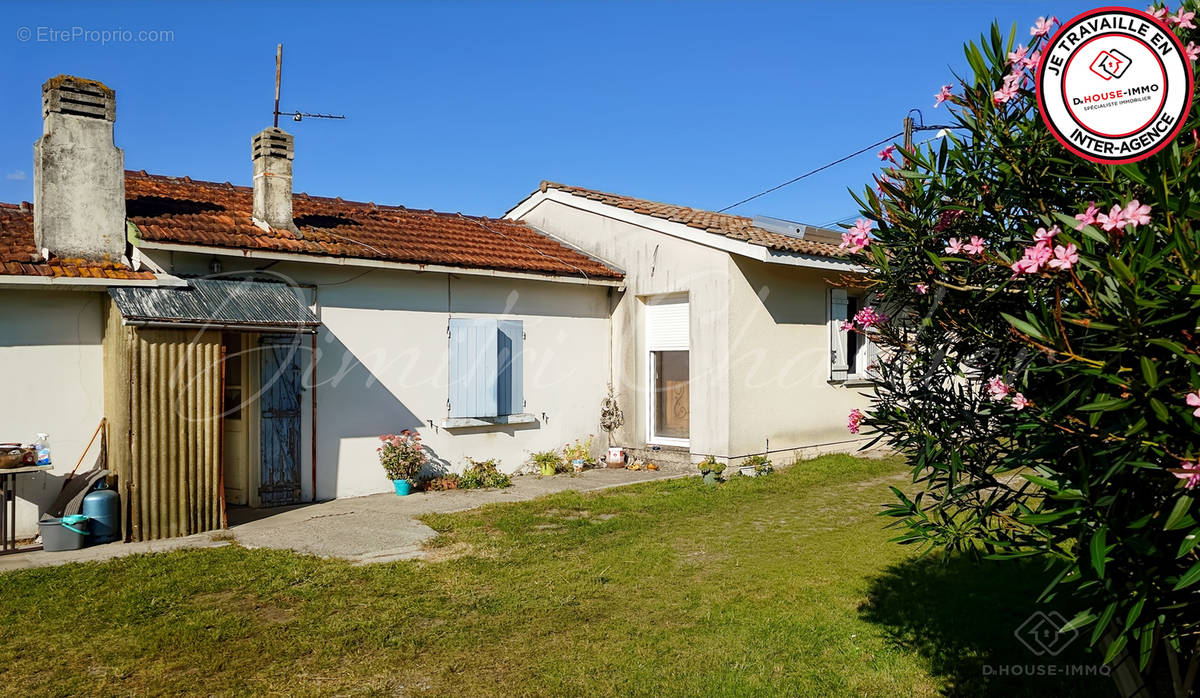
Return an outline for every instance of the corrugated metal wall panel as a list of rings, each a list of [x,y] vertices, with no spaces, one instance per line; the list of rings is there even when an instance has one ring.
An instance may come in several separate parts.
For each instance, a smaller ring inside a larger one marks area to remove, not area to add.
[[[220,335],[216,332],[195,333],[183,330],[141,330],[131,330],[127,358],[129,373],[129,499],[130,539],[145,540],[179,536],[215,529],[222,525],[219,483],[220,453]]]

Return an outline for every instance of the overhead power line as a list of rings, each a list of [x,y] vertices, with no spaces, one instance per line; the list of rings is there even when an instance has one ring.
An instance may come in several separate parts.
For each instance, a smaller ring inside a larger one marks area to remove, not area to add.
[[[719,214],[741,205],[771,193],[802,180],[885,144],[892,142],[904,135],[902,131],[864,147],[849,154],[805,173],[718,210]],[[914,127],[913,131],[943,130],[961,128],[953,125],[922,125]]]

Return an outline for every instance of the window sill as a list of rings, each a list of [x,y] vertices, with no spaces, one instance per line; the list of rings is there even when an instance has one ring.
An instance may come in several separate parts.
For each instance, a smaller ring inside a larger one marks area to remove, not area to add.
[[[493,417],[480,417],[476,418],[466,417],[446,418],[439,423],[440,427],[445,429],[472,428],[505,425],[536,423],[537,419],[533,414],[527,413],[504,415]]]
[[[839,385],[847,387],[865,387],[873,385],[876,382],[869,378],[854,376],[849,376],[845,379],[839,380],[830,380],[827,382],[831,385]]]

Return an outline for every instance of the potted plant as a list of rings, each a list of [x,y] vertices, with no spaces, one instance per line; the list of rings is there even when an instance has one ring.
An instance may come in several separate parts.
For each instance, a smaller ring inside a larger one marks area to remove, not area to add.
[[[531,453],[530,460],[533,466],[537,468],[541,475],[547,477],[552,476],[564,468],[564,461],[562,456],[556,451],[544,451]]]
[[[745,459],[739,466],[739,473],[744,476],[753,477],[770,473],[774,470],[772,462],[763,454],[751,456]]]
[[[714,456],[710,455],[703,460],[697,466],[702,475],[705,484],[714,485],[721,481],[720,477],[726,466],[716,460]]]
[[[419,434],[406,429],[399,434],[384,435],[379,437],[382,443],[377,449],[380,461],[389,479],[393,481],[396,494],[400,496],[408,495],[418,474],[428,458],[424,451]]]
[[[590,456],[594,435],[589,434],[586,441],[582,441],[578,439],[572,444],[568,444],[564,447],[563,456],[565,460],[571,463],[573,470],[577,473],[582,472],[586,463]]]

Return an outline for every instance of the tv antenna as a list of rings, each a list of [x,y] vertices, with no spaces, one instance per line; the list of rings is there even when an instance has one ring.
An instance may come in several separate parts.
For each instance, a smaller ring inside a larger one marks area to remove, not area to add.
[[[337,115],[316,113],[298,112],[281,112],[279,107],[280,101],[280,94],[282,67],[282,43],[277,45],[276,59],[275,90],[274,109],[273,114],[274,118],[273,123],[274,127],[278,129],[279,119],[280,116],[291,116],[293,121],[300,122],[303,118],[336,119],[343,120],[347,118],[343,115]]]

